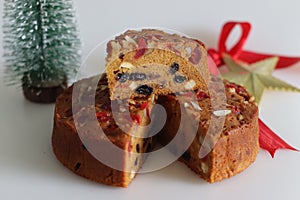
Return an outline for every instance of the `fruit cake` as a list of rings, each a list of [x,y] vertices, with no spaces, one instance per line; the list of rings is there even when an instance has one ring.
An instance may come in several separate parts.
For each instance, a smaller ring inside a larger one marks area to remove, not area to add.
[[[184,163],[208,182],[215,182],[232,176],[246,169],[255,159],[259,149],[258,136],[258,109],[254,99],[244,88],[238,85],[212,77],[209,87],[209,93],[199,90],[195,90],[192,95],[190,91],[180,92],[164,96],[159,96],[157,100],[151,96],[128,100],[110,100],[107,82],[104,76],[99,80],[99,76],[82,80],[69,88],[59,96],[56,102],[52,143],[54,152],[59,161],[76,174],[95,181],[109,185],[127,187],[134,177],[146,159],[145,152],[151,152],[157,140],[165,146],[174,138],[178,131],[183,131],[183,136],[170,151],[178,156],[180,161]],[[156,102],[164,106],[168,115],[166,123],[161,132],[155,137],[149,137],[149,127],[145,128],[137,125],[147,125],[152,115],[153,106]],[[108,158],[114,158],[112,166],[97,158],[97,154],[102,154],[107,153]],[[122,154],[116,154],[108,149],[110,142],[122,150]],[[192,137],[188,149],[181,152],[183,144]],[[120,128],[117,122],[119,118],[127,130]],[[181,117],[185,112],[190,117],[181,122]],[[126,116],[126,107],[128,103],[130,116]],[[98,130],[100,126],[106,136],[106,139]],[[191,98],[193,94],[196,99]],[[192,124],[196,121],[198,125]],[[132,135],[125,133],[134,133]]]
[[[174,92],[198,89],[206,90],[206,84],[209,79],[209,73],[207,65],[207,55],[205,45],[198,40],[189,38],[175,34],[170,34],[159,30],[149,29],[144,29],[139,31],[133,30],[129,30],[112,40],[108,42],[107,46],[106,69],[110,91],[110,99],[120,99],[127,98],[131,96],[136,96],[155,93],[153,94],[165,95]]]
[[[95,76],[78,82],[66,90],[57,98],[55,110],[52,144],[55,155],[60,162],[75,173],[86,178],[109,185],[127,187],[136,174],[139,169],[146,158],[144,153],[152,150],[153,144],[155,138],[151,137],[147,137],[149,126],[145,126],[149,123],[151,107],[155,99],[153,95],[138,99],[111,101],[109,97],[109,90],[107,84],[107,80],[104,75],[100,80],[99,76]],[[110,147],[118,147],[116,150]],[[125,126],[121,129],[120,124]],[[96,155],[103,155],[100,158]],[[108,159],[110,163],[105,163]],[[103,159],[107,159],[103,163]],[[99,131],[100,128],[103,132]]]
[[[209,94],[202,91],[195,91],[196,101],[190,101],[190,94],[183,92],[176,94],[164,96],[158,99],[159,103],[163,105],[167,111],[168,115],[168,119],[163,129],[159,135],[159,141],[164,145],[168,144],[177,132],[182,131],[188,138],[191,133],[196,133],[196,136],[187,150],[182,155],[179,160],[184,163],[191,169],[207,181],[211,183],[225,179],[237,174],[247,168],[256,158],[259,149],[258,110],[254,97],[250,95],[242,86],[226,81],[220,85],[220,80],[216,77],[212,77],[210,84]],[[183,101],[184,112],[188,112],[198,120],[199,126],[191,125],[190,120],[181,121],[183,126],[180,130],[178,125],[181,119],[179,100]],[[169,150],[176,154],[177,149],[174,148]]]

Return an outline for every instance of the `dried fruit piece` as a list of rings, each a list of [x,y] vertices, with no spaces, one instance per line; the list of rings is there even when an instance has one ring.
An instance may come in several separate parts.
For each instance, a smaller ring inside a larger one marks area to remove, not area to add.
[[[174,80],[175,82],[180,83],[184,82],[186,79],[186,77],[179,75],[175,75]]]
[[[217,111],[213,111],[213,114],[218,117],[225,116],[231,113],[231,110],[215,110]]]
[[[139,94],[145,95],[150,96],[148,95],[152,94],[153,90],[153,88],[147,85],[143,85],[139,86],[136,90],[136,93]]]
[[[144,73],[131,73],[129,76],[129,80],[140,81],[141,80],[145,80],[146,78],[146,74]]]
[[[179,64],[175,62],[170,66],[170,68],[169,72],[172,74],[175,74],[179,69]]]
[[[119,73],[116,75],[116,79],[120,82],[122,82],[122,83],[127,81],[129,77],[129,74],[127,73]]]
[[[148,107],[149,103],[148,105],[148,102],[143,102],[140,107],[142,110]]]
[[[190,58],[189,57],[189,61],[193,64],[196,65],[200,62],[202,55],[202,53],[199,47],[197,46],[193,51]]]
[[[145,39],[144,38],[140,38],[138,42],[138,48],[134,57],[134,59],[137,59],[144,55],[147,49],[147,44]]]
[[[236,116],[240,114],[241,112],[240,108],[238,107],[240,106],[234,106],[232,110],[233,110],[233,112]]]
[[[137,114],[132,114],[131,117],[134,123],[135,122],[139,124],[141,123],[141,119],[139,115]]]
[[[96,115],[97,119],[101,122],[105,122],[109,120],[110,120],[110,114],[108,112],[104,111],[100,112],[97,112]]]
[[[210,98],[210,96],[206,93],[202,91],[198,91],[200,92],[197,92],[196,96],[198,101],[199,99],[200,101],[207,98]]]

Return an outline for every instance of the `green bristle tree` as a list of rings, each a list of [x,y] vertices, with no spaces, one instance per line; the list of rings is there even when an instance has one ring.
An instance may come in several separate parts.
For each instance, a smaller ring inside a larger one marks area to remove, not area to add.
[[[80,49],[80,42],[72,0],[5,0],[4,5],[3,27],[4,39],[4,55],[6,70],[6,77],[9,84],[16,85],[22,85],[25,97],[32,101],[41,102],[53,102],[58,94],[66,85],[66,81],[74,76],[81,62]]]

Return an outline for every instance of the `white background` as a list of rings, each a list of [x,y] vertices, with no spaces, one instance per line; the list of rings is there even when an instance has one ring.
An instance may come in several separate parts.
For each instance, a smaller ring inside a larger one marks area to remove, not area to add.
[[[51,147],[51,133],[54,104],[42,105],[30,103],[23,98],[20,89],[5,86],[3,82],[3,70],[1,57],[0,80],[0,199],[73,199],[132,199],[229,199],[233,200],[244,199],[270,199],[274,200],[291,199],[298,199],[300,195],[299,185],[300,177],[300,154],[296,152],[279,150],[273,160],[265,151],[261,150],[255,163],[243,173],[232,178],[215,184],[208,184],[199,178],[181,163],[175,163],[165,169],[155,172],[138,176],[127,189],[114,188],[91,182],[73,174],[63,167],[54,157]],[[216,47],[221,26],[228,20],[248,20],[254,25],[245,49],[249,50],[289,55],[300,56],[300,0],[250,0],[246,1],[236,0],[217,1],[213,0],[200,1],[196,0],[167,1],[159,0],[144,1],[88,0],[75,0],[81,37],[84,44],[83,49],[84,57],[94,47],[103,40],[130,27],[137,27],[150,26],[170,28],[201,39],[210,47]],[[260,117],[276,132],[294,146],[300,148],[300,132],[299,128],[300,116],[300,94],[287,92],[267,91],[263,97],[260,106]],[[274,76],[300,87],[300,63],[290,68],[274,72]],[[2,16],[3,0],[0,0],[0,15]],[[2,45],[0,41],[0,52],[2,55]],[[0,35],[2,39],[2,30]]]

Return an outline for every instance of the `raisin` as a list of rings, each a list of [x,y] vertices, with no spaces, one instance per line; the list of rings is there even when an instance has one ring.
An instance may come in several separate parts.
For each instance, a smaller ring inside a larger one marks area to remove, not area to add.
[[[182,157],[185,161],[189,161],[191,158],[191,156],[189,152],[187,151],[185,151],[182,156]]]
[[[75,171],[79,170],[80,166],[81,168],[81,163],[77,163],[74,168]]]
[[[141,80],[145,80],[146,78],[146,74],[144,73],[131,73],[129,76],[129,80],[140,81]]]
[[[125,55],[122,53],[119,54],[119,59],[123,60]]]
[[[140,153],[140,145],[138,143],[136,146],[136,152],[139,153]]]
[[[127,81],[129,77],[129,74],[127,73],[119,73],[116,75],[116,79],[120,82],[122,82],[122,83]]]
[[[178,83],[181,83],[185,81],[186,79],[186,77],[178,75],[177,75],[174,77],[174,81]]]
[[[153,88],[148,86],[149,85],[143,85],[139,86],[136,90],[136,93],[139,94],[150,96],[148,95],[152,94],[153,90]]]
[[[170,67],[169,73],[170,72],[171,74],[175,74],[179,69],[179,64],[178,64],[174,62]]]

